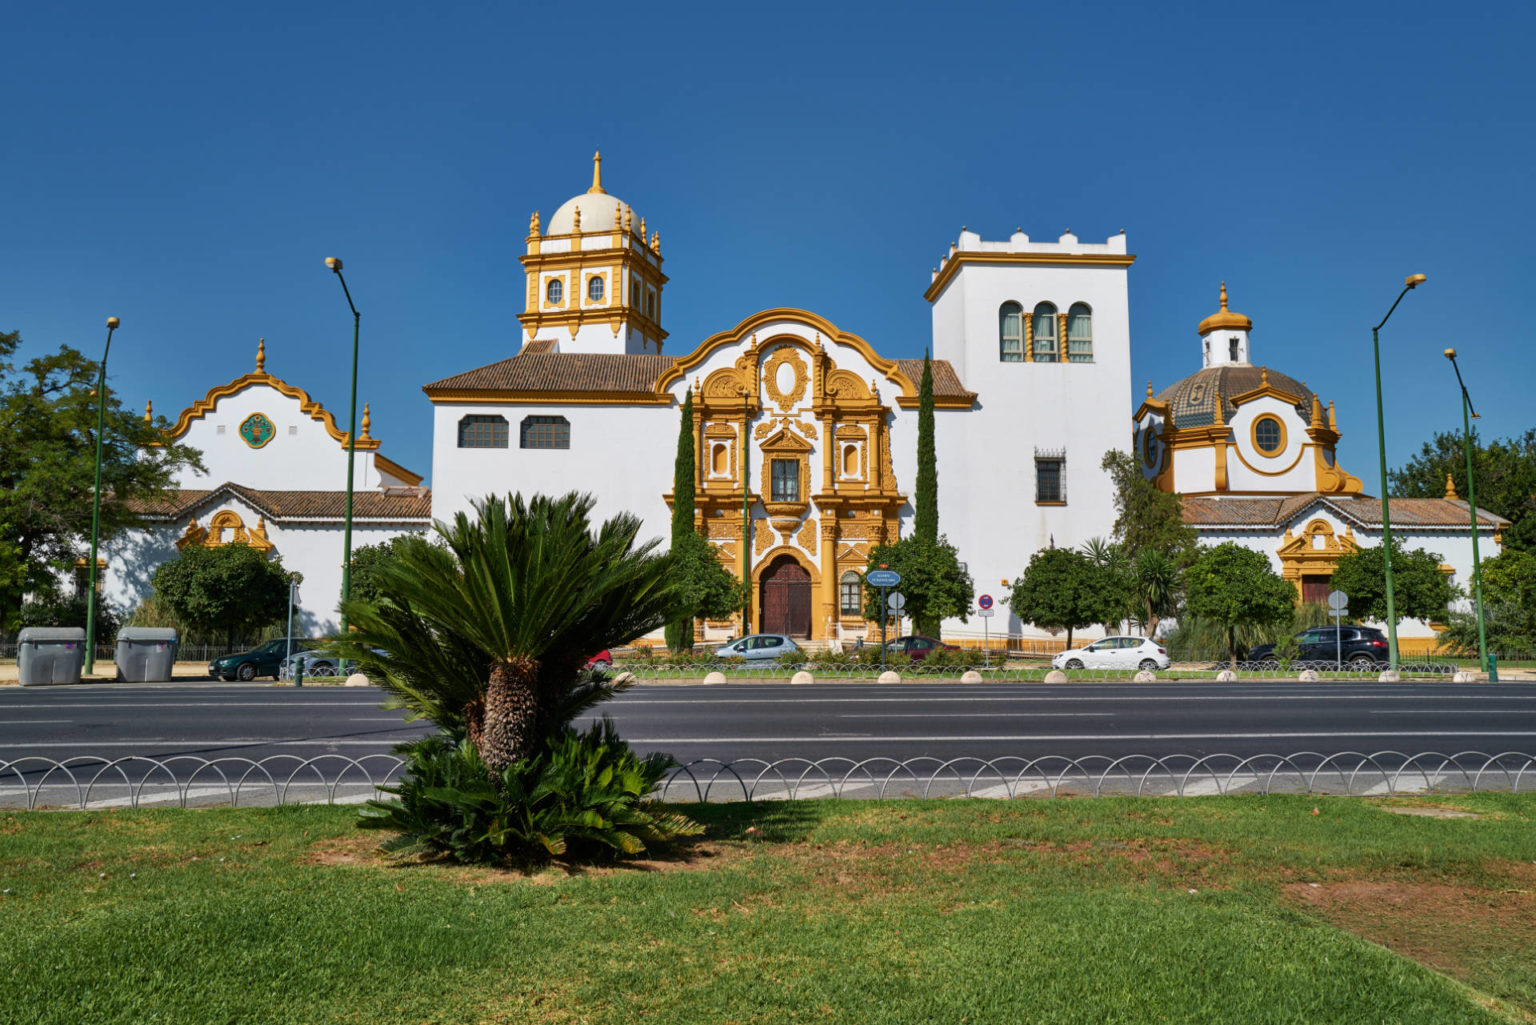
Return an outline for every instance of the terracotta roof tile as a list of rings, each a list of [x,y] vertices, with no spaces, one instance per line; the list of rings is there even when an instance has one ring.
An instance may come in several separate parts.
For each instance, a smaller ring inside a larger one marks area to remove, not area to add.
[[[223,495],[238,497],[257,509],[270,520],[279,523],[298,520],[345,520],[346,491],[303,491],[259,490],[232,483],[226,483],[215,489],[182,489],[163,501],[133,503],[131,507],[148,520],[178,520],[210,500]],[[383,490],[358,490],[353,495],[353,520],[420,520],[424,525],[431,522],[431,491],[425,488],[398,488]]]
[[[935,397],[975,397],[974,393],[967,391],[948,360],[933,360],[932,365],[934,392]],[[923,359],[897,359],[896,363],[903,374],[910,378],[915,387],[920,387],[923,365]]]
[[[642,354],[547,353],[528,352],[425,385],[423,389],[429,396],[447,391],[574,392],[599,391],[613,393],[652,394],[658,377],[676,362],[676,357]]]
[[[1371,496],[1345,496],[1312,492],[1280,497],[1184,497],[1183,502],[1183,522],[1192,526],[1248,526],[1279,527],[1288,523],[1315,503],[1328,506],[1345,518],[1367,527],[1379,527],[1381,523],[1381,501]],[[1460,528],[1469,526],[1469,509],[1466,501],[1438,498],[1399,498],[1392,501],[1392,524],[1408,527]],[[1510,521],[1479,508],[1479,523],[1496,528]]]

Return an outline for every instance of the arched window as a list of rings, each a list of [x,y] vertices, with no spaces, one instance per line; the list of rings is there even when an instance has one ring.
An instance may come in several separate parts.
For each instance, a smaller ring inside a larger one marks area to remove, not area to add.
[[[566,418],[558,416],[528,416],[522,420],[520,432],[520,447],[524,449],[570,449],[570,426]]]
[[[716,444],[712,447],[711,474],[717,476],[725,476],[728,471],[728,450],[725,444]]]
[[[1000,362],[1020,362],[1024,360],[1024,341],[1023,310],[1021,304],[1009,301],[1000,306],[1000,338],[999,342]]]
[[[563,281],[559,279],[551,279],[548,283],[546,289],[546,301],[550,304],[560,304],[563,300]]]
[[[646,299],[646,316],[654,322],[656,318],[656,296],[654,292],[648,292]]]
[[[1229,340],[1229,361],[1235,363],[1239,361],[1239,341],[1235,336]]]
[[[1034,362],[1059,362],[1059,349],[1057,341],[1057,310],[1053,303],[1043,302],[1034,307],[1033,324]]]
[[[840,613],[845,616],[857,616],[861,614],[862,606],[862,581],[860,575],[856,572],[851,570],[845,572],[840,579]]]
[[[1090,307],[1083,303],[1074,303],[1069,310],[1067,334],[1069,362],[1093,362],[1092,341],[1092,316]]]
[[[458,448],[509,448],[509,424],[505,417],[498,415],[465,415],[458,423]]]
[[[601,301],[604,297],[604,281],[602,277],[598,276],[591,276],[588,282],[588,298],[592,301]]]

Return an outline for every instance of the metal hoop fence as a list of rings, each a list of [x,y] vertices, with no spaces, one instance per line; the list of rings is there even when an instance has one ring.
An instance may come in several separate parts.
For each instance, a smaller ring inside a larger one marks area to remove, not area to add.
[[[1146,755],[1066,757],[867,758],[696,760],[672,769],[653,796],[669,802],[725,802],[833,798],[882,799],[957,797],[1014,799],[1095,796],[1195,796],[1238,793],[1361,796],[1492,791],[1514,793],[1536,791],[1536,755],[1518,752],[1407,753],[1394,751],[1325,753],[1304,751],[1287,754]],[[116,759],[82,756],[61,761],[35,756],[0,762],[0,808],[32,810],[357,803],[389,796],[382,788],[398,781],[406,766],[398,756],[378,754],[355,758],[329,754],[311,758],[283,754],[262,759],[133,756]]]
[[[808,672],[816,682],[876,682],[883,670],[878,661],[764,660],[755,661],[624,661],[613,664],[613,674],[632,673],[639,681],[702,681],[717,672],[728,682],[789,682],[797,673]],[[1309,670],[1320,679],[1374,681],[1387,666],[1383,663],[1345,661],[1341,670],[1334,661],[1262,661],[1238,662],[1234,671],[1226,661],[1176,664],[1152,672],[1158,681],[1177,682],[1217,681],[1219,673],[1232,670],[1237,680],[1294,680]],[[933,664],[901,658],[888,660],[885,669],[897,672],[905,682],[959,682],[966,672],[976,672],[983,682],[1042,682],[1053,669],[1049,663],[1023,662],[986,665]],[[1419,661],[1400,663],[1399,674],[1404,679],[1449,681],[1463,667],[1447,662]],[[1061,668],[1069,682],[1134,682],[1141,669],[1138,665],[1121,669]]]

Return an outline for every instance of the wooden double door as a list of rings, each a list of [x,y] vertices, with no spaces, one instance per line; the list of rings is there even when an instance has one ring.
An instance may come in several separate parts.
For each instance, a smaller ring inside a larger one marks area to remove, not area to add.
[[[765,570],[760,579],[760,607],[762,611],[762,630],[766,633],[777,633],[798,638],[810,638],[812,615],[812,582],[809,572],[791,556],[781,555]]]

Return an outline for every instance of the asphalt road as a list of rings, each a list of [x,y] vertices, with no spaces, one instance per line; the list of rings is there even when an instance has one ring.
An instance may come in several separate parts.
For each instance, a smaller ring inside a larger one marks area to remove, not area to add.
[[[1536,684],[1469,685],[1346,683],[1249,682],[1232,684],[1041,684],[765,685],[641,685],[603,707],[638,751],[667,750],[684,763],[699,759],[823,759],[1084,756],[1332,753],[1350,751],[1536,753]],[[379,708],[382,694],[373,688],[278,688],[264,684],[172,684],[0,689],[0,764],[34,755],[59,761],[79,756],[167,758],[186,754],[200,759],[341,756],[352,759],[390,752],[393,745],[425,730]]]

